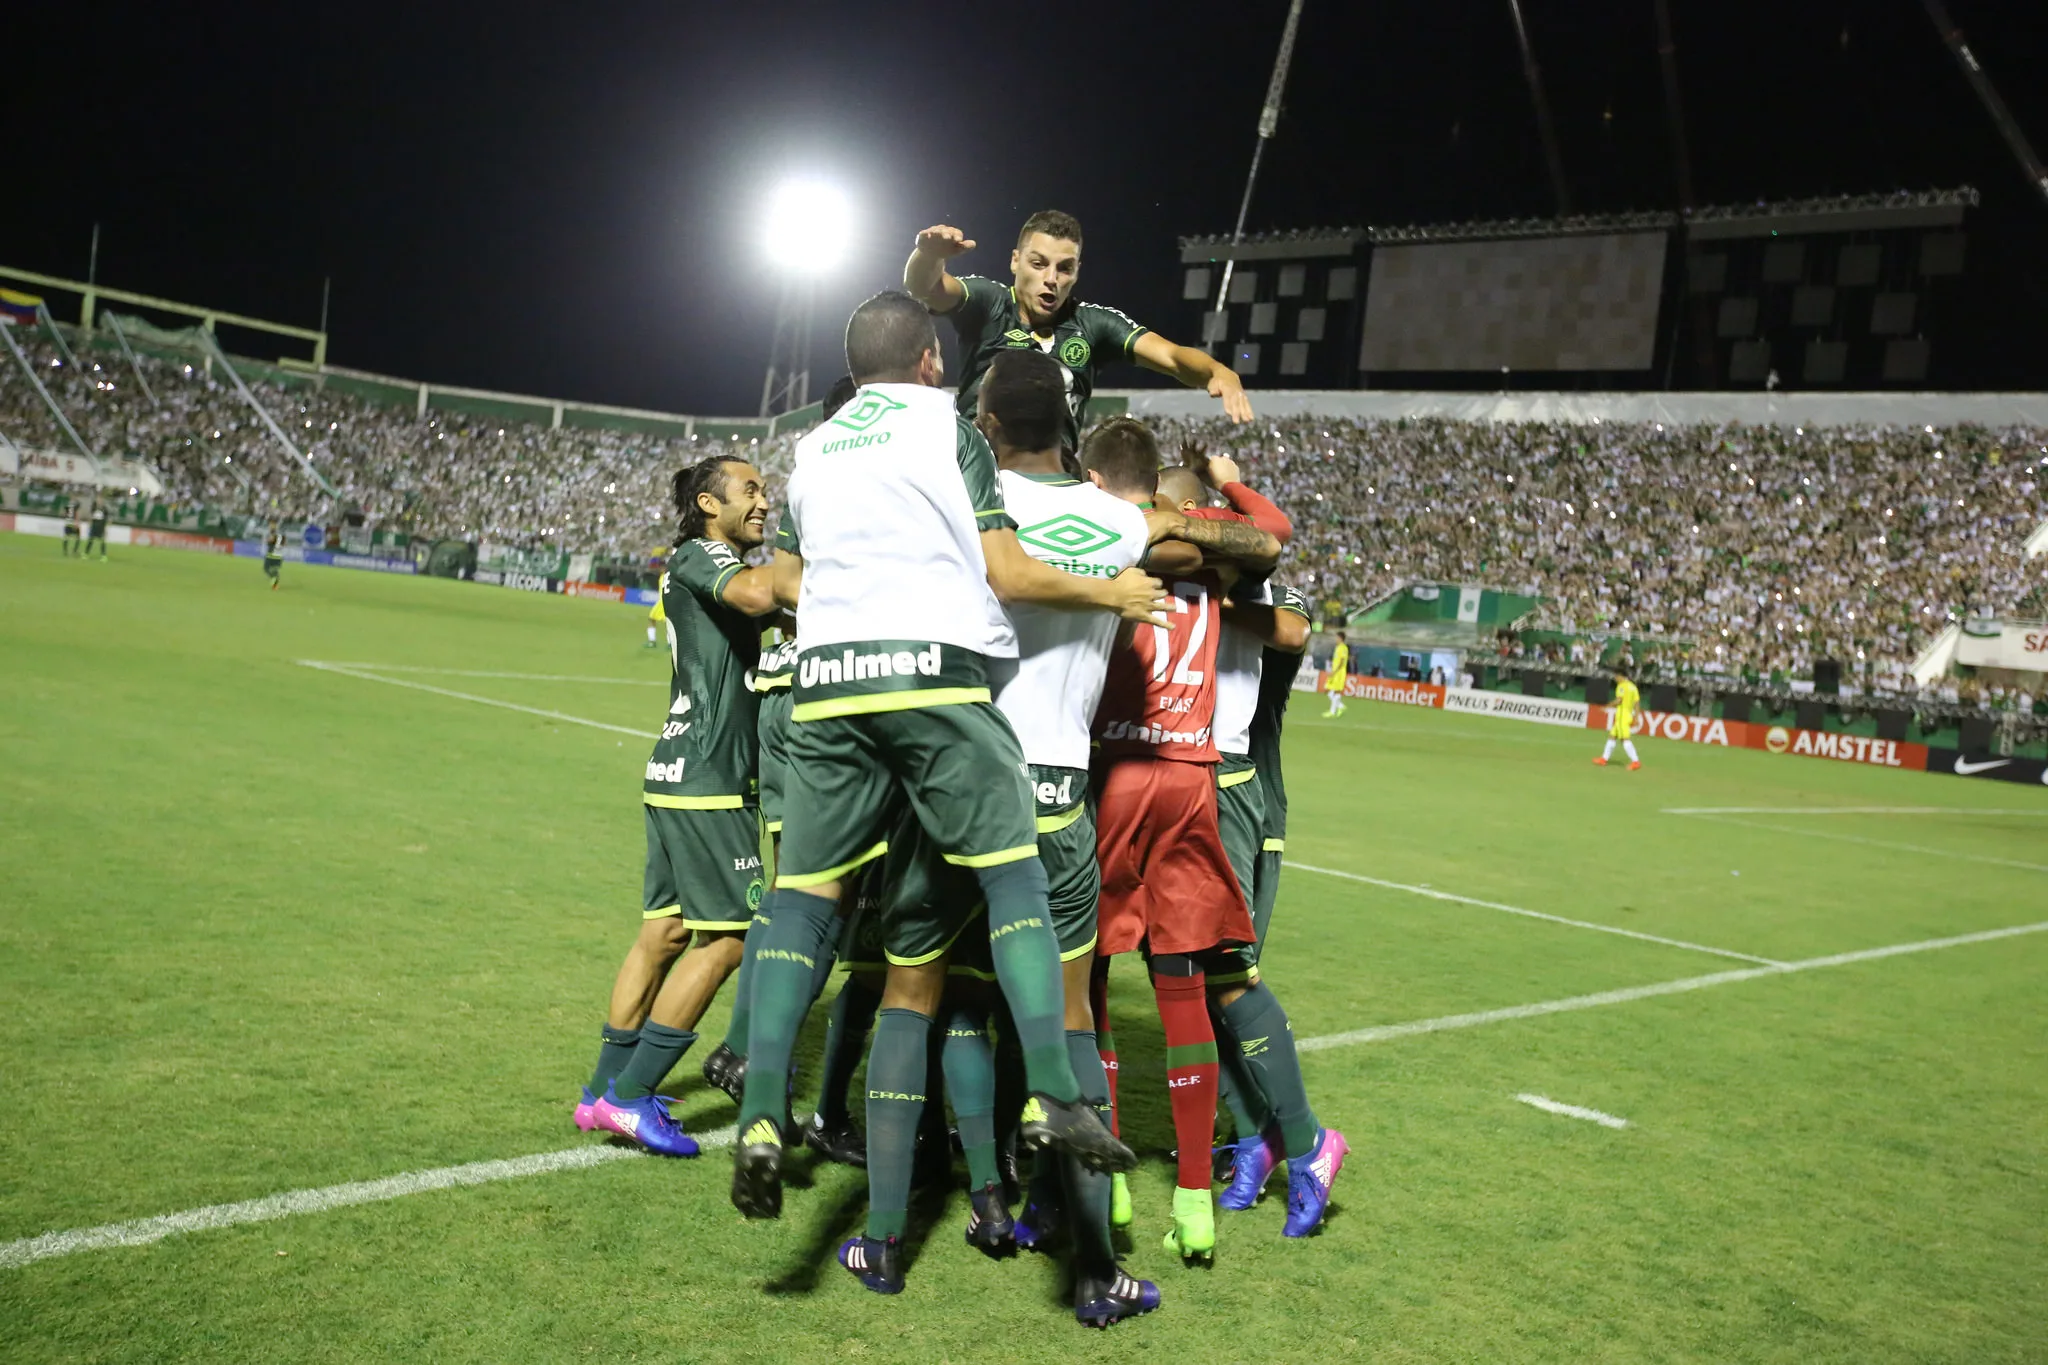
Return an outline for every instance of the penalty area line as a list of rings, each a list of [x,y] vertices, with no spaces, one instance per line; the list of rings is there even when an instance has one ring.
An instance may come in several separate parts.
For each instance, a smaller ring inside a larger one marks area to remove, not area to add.
[[[1771,966],[1784,965],[1774,959],[1626,929],[1621,927],[1569,918],[1436,890],[1432,888],[1395,882],[1346,871],[1298,862],[1290,859],[1285,862],[1286,867],[1409,893],[1434,899],[1493,910],[1518,916],[1630,938],[1685,950]]]
[[[606,1146],[583,1146],[507,1160],[487,1161],[294,1192],[92,1228],[55,1232],[0,1244],[0,1269],[16,1268],[55,1257],[114,1247],[144,1245],[178,1233],[222,1228],[398,1198],[408,1195],[587,1167],[643,1155],[637,1150]],[[1991,941],[2048,931],[2048,921],[1912,942],[1504,1008],[1366,1028],[1298,1040],[1299,1052],[1315,1052],[1691,992],[1721,985]],[[705,1150],[730,1146],[736,1134],[728,1128],[698,1136]]]
[[[1555,1101],[1543,1096],[1527,1093],[1520,1093],[1512,1097],[1519,1102],[1553,1114],[1589,1121],[1613,1129],[1624,1129],[1631,1126],[1629,1120],[1597,1110]]]
[[[317,670],[470,702],[559,721],[647,739],[656,738],[654,734],[547,709],[532,707],[402,679],[385,677],[350,666],[321,661],[301,659],[294,661],[299,665]]]

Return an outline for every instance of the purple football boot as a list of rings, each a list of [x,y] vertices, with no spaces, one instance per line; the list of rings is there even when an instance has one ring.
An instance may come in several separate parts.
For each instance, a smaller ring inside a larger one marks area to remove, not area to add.
[[[1226,1210],[1239,1211],[1250,1209],[1255,1205],[1274,1170],[1283,1157],[1273,1136],[1256,1134],[1238,1139],[1234,1146],[1231,1179],[1227,1189],[1218,1197],[1218,1205]]]
[[[581,1099],[574,1109],[572,1115],[575,1126],[580,1130],[587,1132],[595,1130],[598,1126],[595,1114],[596,1098],[587,1086],[581,1090]]]
[[[1317,1146],[1307,1158],[1289,1161],[1288,1210],[1282,1234],[1288,1237],[1305,1237],[1321,1223],[1328,1205],[1332,1186],[1348,1152],[1348,1143],[1339,1131],[1325,1127],[1319,1136]]]
[[[699,1145],[676,1124],[669,1112],[666,1100],[659,1094],[625,1102],[617,1098],[615,1080],[594,1106],[593,1115],[597,1127],[630,1138],[655,1154],[676,1157],[693,1157],[699,1154]]]

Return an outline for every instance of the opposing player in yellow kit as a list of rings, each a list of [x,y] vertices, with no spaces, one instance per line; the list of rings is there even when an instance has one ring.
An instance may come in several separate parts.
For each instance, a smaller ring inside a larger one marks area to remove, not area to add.
[[[1344,632],[1338,631],[1336,644],[1329,661],[1326,684],[1330,703],[1326,718],[1340,715],[1345,708],[1343,700],[1348,681],[1350,653]]]
[[[1612,717],[1608,730],[1608,737],[1602,754],[1594,759],[1595,765],[1606,766],[1617,742],[1621,744],[1629,760],[1628,768],[1633,771],[1641,767],[1640,759],[1630,736],[1640,698],[1638,690],[1628,676],[1626,668],[1618,666],[1615,670],[1615,688]]]

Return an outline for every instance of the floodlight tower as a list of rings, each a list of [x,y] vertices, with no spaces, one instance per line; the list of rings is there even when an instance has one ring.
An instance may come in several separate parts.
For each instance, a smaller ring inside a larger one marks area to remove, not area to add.
[[[845,253],[851,223],[846,198],[836,187],[816,181],[796,180],[783,184],[771,198],[765,237],[770,263],[781,273],[781,289],[768,364],[764,377],[759,416],[771,417],[807,406],[810,383],[810,349],[817,279],[838,263]]]
[[[1204,347],[1212,353],[1225,342],[1225,318],[1231,281],[1264,150],[1276,131],[1304,0],[1292,0],[1257,126],[1257,140],[1231,239],[1231,255],[1225,260],[1211,320],[1205,328]]]

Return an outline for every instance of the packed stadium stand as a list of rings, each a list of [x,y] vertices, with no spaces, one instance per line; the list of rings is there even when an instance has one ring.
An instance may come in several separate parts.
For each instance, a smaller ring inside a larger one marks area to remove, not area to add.
[[[1235,427],[1218,418],[1157,420],[1164,449],[1195,442],[1232,456],[1293,513],[1298,531],[1282,571],[1339,615],[1412,582],[1481,583],[1543,599],[1525,625],[1568,636],[1624,635],[1674,641],[1660,661],[1668,672],[1787,682],[1812,677],[1816,659],[1839,659],[1852,687],[1911,695],[1910,663],[1951,622],[2048,615],[2040,568],[2023,547],[2048,514],[2048,430],[1836,425],[1820,428],[1626,421],[1517,422],[1293,415]],[[696,439],[389,406],[309,383],[252,382],[255,393],[335,490],[318,489],[231,386],[195,362],[140,356],[140,379],[125,358],[86,350],[74,367],[47,337],[19,327],[15,335],[57,402],[96,451],[139,459],[158,472],[170,501],[317,523],[358,512],[367,524],[425,537],[544,546],[644,562],[668,543],[667,474],[717,448],[731,449],[773,473],[784,469],[794,435]],[[60,448],[67,438],[14,364],[0,371],[0,433],[22,446]],[[1502,653],[1583,663],[1583,651],[1553,637],[1543,644],[1503,640]],[[1929,699],[2008,701],[1950,679],[1935,683]]]

